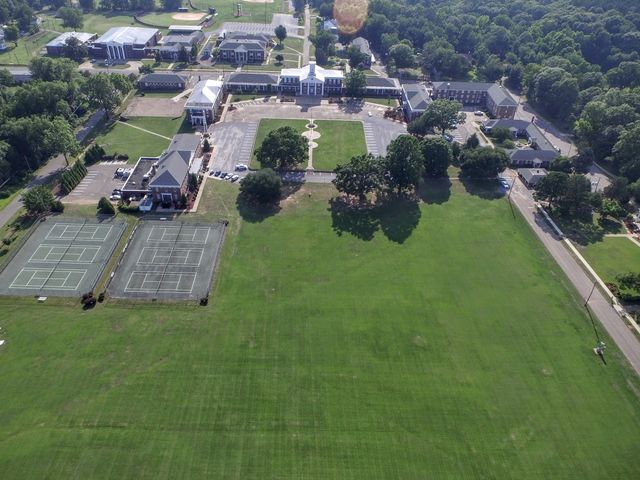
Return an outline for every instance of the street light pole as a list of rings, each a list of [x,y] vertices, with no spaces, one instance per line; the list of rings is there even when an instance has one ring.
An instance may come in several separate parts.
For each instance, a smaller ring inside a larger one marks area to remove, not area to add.
[[[590,293],[585,301],[584,306],[586,307],[596,287],[597,281],[594,280],[594,282],[591,290]]]

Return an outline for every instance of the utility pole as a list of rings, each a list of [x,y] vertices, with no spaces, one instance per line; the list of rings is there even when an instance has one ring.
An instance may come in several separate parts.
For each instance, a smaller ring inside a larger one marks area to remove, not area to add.
[[[594,282],[591,290],[590,293],[585,301],[584,306],[586,307],[596,287],[597,281],[594,280]]]

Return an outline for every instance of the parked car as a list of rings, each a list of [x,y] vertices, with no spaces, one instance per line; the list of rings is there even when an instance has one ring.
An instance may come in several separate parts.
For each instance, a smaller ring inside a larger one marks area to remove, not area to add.
[[[114,175],[115,178],[119,178],[120,177],[124,174],[125,170],[124,168],[117,168]]]
[[[110,200],[115,201],[121,200],[121,198],[122,198],[120,194],[112,194],[109,198]]]
[[[474,115],[479,116],[483,116],[484,114],[484,112],[479,110],[475,111],[474,110]]]
[[[122,190],[117,188],[112,191],[112,195],[122,195]]]
[[[248,170],[248,167],[244,164],[237,164],[235,167],[235,171],[244,171]]]
[[[231,178],[231,182],[234,182],[238,180],[239,178],[239,176],[237,175],[233,175]]]
[[[448,134],[444,134],[443,137],[445,140],[446,141],[450,143],[453,141],[453,137],[452,136]]]

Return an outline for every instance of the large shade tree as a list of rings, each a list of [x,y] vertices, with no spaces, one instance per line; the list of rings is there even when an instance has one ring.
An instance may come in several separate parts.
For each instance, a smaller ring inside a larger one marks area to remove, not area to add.
[[[256,155],[257,159],[263,167],[277,169],[288,169],[308,160],[308,142],[306,138],[301,136],[298,132],[291,127],[285,126],[269,132],[264,140],[256,151]]]
[[[380,174],[382,163],[382,159],[373,157],[370,153],[366,155],[353,156],[349,161],[343,164],[339,164],[335,169],[336,177],[333,182],[337,190],[348,195],[356,196],[362,201],[366,200],[366,195],[376,190],[381,185],[381,178]]]
[[[387,150],[387,154],[383,162],[383,180],[390,190],[394,190],[399,194],[406,190],[410,190],[418,186],[422,175],[424,171],[424,162],[420,146],[420,142],[414,137],[407,135],[401,135],[390,143]]]

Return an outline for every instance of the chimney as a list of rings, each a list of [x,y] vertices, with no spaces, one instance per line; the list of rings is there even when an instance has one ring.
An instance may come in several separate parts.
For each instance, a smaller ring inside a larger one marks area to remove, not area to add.
[[[315,75],[315,70],[316,62],[314,61],[310,61],[309,63],[309,67],[310,75],[313,76]]]

